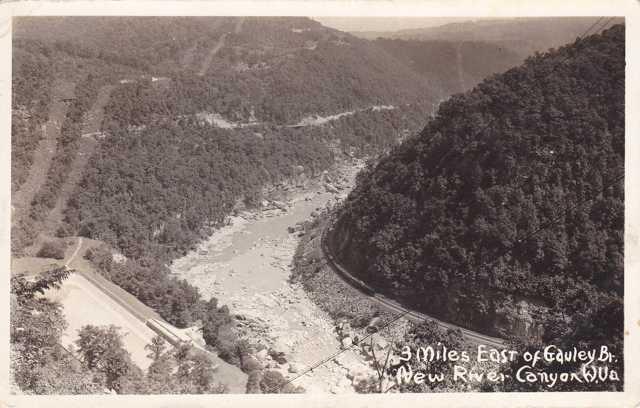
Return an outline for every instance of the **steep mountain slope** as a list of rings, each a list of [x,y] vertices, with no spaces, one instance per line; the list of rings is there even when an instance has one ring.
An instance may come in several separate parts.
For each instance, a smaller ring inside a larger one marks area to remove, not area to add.
[[[599,35],[591,36],[555,51],[532,57],[522,66],[490,78],[468,93],[457,95],[442,104],[436,116],[418,136],[409,139],[359,177],[358,184],[341,210],[332,238],[333,253],[358,276],[380,290],[414,307],[461,325],[501,336],[574,342],[601,341],[621,347],[623,278],[624,174],[624,101],[625,55],[624,26],[616,26]],[[597,319],[606,309],[609,319]],[[608,332],[613,338],[598,338]]]
[[[93,268],[177,326],[187,328],[200,320],[205,341],[228,361],[249,371],[249,345],[234,332],[235,320],[226,307],[219,307],[216,297],[204,298],[194,286],[172,275],[166,264],[192,247],[226,219],[236,205],[261,203],[262,188],[307,180],[332,166],[336,154],[377,154],[416,130],[440,95],[431,91],[427,81],[385,52],[369,42],[324,27],[308,19],[292,18],[18,18],[14,25],[13,97],[14,129],[12,140],[14,198],[22,198],[12,226],[13,259],[32,260],[34,255],[44,256],[41,247],[63,248],[72,236],[95,238],[95,248],[85,254]],[[63,84],[74,92],[59,92],[57,83]]]
[[[184,328],[201,319],[209,343],[233,362],[236,338],[229,331],[234,322],[227,309],[217,307],[217,299],[204,300],[194,286],[171,275],[165,263],[187,251],[222,222],[238,203],[259,204],[263,188],[315,176],[332,165],[336,153],[378,153],[416,130],[435,100],[426,81],[373,44],[324,27],[308,19],[212,18],[19,18],[14,24],[12,169],[14,198],[24,197],[14,211],[12,230],[12,251],[15,257],[33,257],[44,243],[80,235],[100,240],[105,246],[89,256],[98,271],[160,313],[169,322]],[[74,93],[58,92],[58,83],[66,84]]]
[[[323,26],[312,20],[304,18],[151,18],[68,18],[24,18],[16,24],[16,38],[52,44],[70,55],[86,58],[95,57],[110,64],[119,64],[141,70],[149,78],[166,77],[165,86],[155,90],[152,99],[163,97],[169,105],[164,108],[173,114],[188,113],[215,108],[217,113],[229,115],[228,119],[249,118],[252,107],[256,119],[289,123],[311,114],[329,114],[360,107],[379,104],[411,103],[419,100],[433,101],[423,79],[369,42]],[[119,78],[136,84],[140,78]],[[172,99],[167,96],[177,92]]]
[[[82,233],[91,237],[104,239],[133,256],[168,225],[162,244],[181,252],[201,235],[200,228],[220,222],[239,198],[255,196],[262,186],[289,178],[297,166],[303,165],[308,176],[326,168],[332,163],[332,146],[341,145],[344,150],[377,152],[412,131],[441,96],[436,87],[372,43],[325,27],[307,18],[179,18],[40,17],[18,19],[15,25],[14,116],[13,153],[14,161],[14,191],[18,191],[32,162],[33,152],[42,135],[38,128],[45,122],[51,82],[63,80],[75,86],[76,97],[53,101],[68,106],[68,113],[58,120],[61,132],[56,149],[50,149],[52,165],[44,171],[41,190],[32,192],[26,215],[12,235],[14,251],[27,247],[35,237],[40,222],[61,217],[48,214],[55,208],[67,210],[64,225],[53,226],[63,235]],[[140,183],[153,190],[153,199],[137,197],[145,188],[115,195],[114,185],[132,186]],[[90,132],[85,132],[101,89],[111,89],[101,102],[100,123],[92,123]],[[86,150],[87,138],[99,140],[94,152],[101,160],[78,159]],[[192,212],[198,217],[187,225],[170,217]],[[184,196],[202,197],[208,203],[197,210],[198,199],[185,208]],[[172,224],[180,224],[178,236],[170,239]],[[118,157],[116,174],[107,170]],[[181,160],[184,166],[161,165]],[[150,166],[157,168],[155,176],[149,179]],[[152,188],[156,178],[161,188]],[[65,182],[70,174],[75,183]]]

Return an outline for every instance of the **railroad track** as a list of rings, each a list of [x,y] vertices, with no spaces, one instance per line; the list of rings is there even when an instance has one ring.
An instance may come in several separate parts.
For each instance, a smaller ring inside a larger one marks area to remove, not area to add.
[[[331,268],[340,278],[363,294],[380,304],[387,309],[395,313],[406,313],[405,317],[415,323],[427,321],[433,321],[441,327],[445,329],[459,329],[467,340],[475,344],[481,345],[481,344],[497,348],[503,348],[505,344],[504,340],[479,333],[459,326],[452,323],[444,322],[438,319],[420,312],[408,309],[394,301],[385,297],[377,292],[371,287],[348,272],[337,260],[331,253],[326,243],[328,226],[323,228],[321,235],[321,240],[320,244],[321,250],[328,264]]]

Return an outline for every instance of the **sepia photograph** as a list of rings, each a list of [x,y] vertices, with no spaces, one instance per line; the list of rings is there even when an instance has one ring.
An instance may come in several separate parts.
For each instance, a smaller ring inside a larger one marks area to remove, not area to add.
[[[373,16],[14,16],[11,20],[10,251],[9,394],[16,395],[338,394],[623,392],[633,385],[625,379],[625,149],[626,17],[620,16]]]

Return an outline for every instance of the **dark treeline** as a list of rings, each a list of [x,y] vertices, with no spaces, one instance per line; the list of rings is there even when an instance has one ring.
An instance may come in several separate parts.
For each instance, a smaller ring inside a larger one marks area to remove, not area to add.
[[[555,51],[530,57],[523,66],[486,80],[471,92],[455,96],[442,104],[435,118],[423,130],[359,176],[357,186],[341,209],[335,245],[341,259],[368,282],[418,308],[465,326],[505,336],[513,335],[563,344],[596,345],[599,340],[622,352],[622,330],[624,195],[622,176],[624,172],[624,81],[625,77],[624,26],[616,26],[599,35],[591,36]],[[544,311],[532,320],[543,328],[542,334],[512,327],[514,309],[524,301],[532,309]]]
[[[317,49],[292,52],[288,56],[262,57],[262,63],[270,65],[268,69],[248,69],[238,72],[232,62],[235,58],[244,61],[251,59],[251,51],[241,47],[237,53],[227,55],[227,51],[219,51],[211,67],[210,74],[199,76],[187,71],[175,73],[169,82],[152,82],[149,78],[119,87],[107,109],[116,120],[134,125],[145,123],[150,117],[170,115],[189,115],[203,112],[220,114],[227,120],[235,122],[246,122],[252,119],[277,125],[292,125],[308,115],[329,115],[376,105],[403,105],[408,104],[422,106],[424,111],[434,103],[439,93],[426,88],[426,81],[403,65],[371,45],[356,44],[350,47],[329,43],[319,45]]]
[[[376,104],[432,103],[436,98],[427,82],[404,64],[372,43],[323,26],[308,18],[246,18],[240,26],[240,18],[174,18],[82,17],[48,18],[20,18],[16,23],[15,36],[25,42],[40,42],[75,58],[101,61],[109,66],[118,66],[123,79],[139,80],[142,73],[148,79],[162,76],[172,79],[156,90],[161,94],[149,99],[151,106],[137,108],[153,110],[156,104],[175,115],[213,110],[233,120],[247,118],[252,109],[258,119],[281,124],[295,122],[308,114],[328,114]],[[126,109],[130,97],[116,98],[115,109]],[[222,46],[212,59],[207,57],[219,41]],[[140,115],[136,114],[123,120],[140,120]],[[130,83],[131,91],[137,94],[142,92]],[[121,67],[129,67],[129,73]]]

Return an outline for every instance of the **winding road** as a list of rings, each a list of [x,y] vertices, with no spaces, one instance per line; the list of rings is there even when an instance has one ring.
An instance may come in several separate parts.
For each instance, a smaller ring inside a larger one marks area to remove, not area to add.
[[[505,344],[504,340],[479,333],[459,326],[451,323],[445,322],[420,312],[406,308],[394,301],[374,292],[370,287],[346,270],[331,253],[327,244],[327,230],[331,223],[327,224],[322,231],[320,247],[324,256],[332,270],[348,284],[358,290],[362,295],[367,297],[378,303],[393,313],[399,314],[406,313],[405,317],[414,322],[434,321],[441,327],[445,329],[459,329],[465,338],[470,342],[478,345],[482,344],[498,348],[503,348]]]

